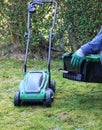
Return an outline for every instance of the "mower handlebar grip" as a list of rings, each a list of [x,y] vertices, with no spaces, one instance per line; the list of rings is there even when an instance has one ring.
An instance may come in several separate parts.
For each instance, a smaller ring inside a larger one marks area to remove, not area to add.
[[[53,0],[42,0],[43,4],[45,2],[53,2]]]
[[[36,1],[44,3],[50,3],[55,1],[53,0],[36,0]]]
[[[29,4],[34,5],[36,4],[39,5],[42,5],[42,2],[40,1],[34,1]]]

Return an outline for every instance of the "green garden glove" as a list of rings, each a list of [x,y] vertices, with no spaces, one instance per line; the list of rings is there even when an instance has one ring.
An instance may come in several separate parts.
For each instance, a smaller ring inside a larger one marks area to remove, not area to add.
[[[100,52],[100,60],[102,66],[102,49]]]
[[[75,52],[72,56],[71,63],[73,66],[80,66],[82,62],[84,59],[84,57],[82,57],[78,56]]]
[[[85,58],[85,57],[81,49],[77,50],[72,56],[71,63],[73,66],[80,66],[83,61]]]

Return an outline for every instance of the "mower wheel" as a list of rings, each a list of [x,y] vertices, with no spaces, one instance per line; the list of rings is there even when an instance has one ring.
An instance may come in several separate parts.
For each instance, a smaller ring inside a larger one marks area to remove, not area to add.
[[[51,107],[51,103],[52,101],[51,96],[51,92],[47,90],[46,93],[46,107]]]
[[[19,92],[16,92],[14,95],[14,106],[20,106],[21,101],[20,100],[19,96]]]
[[[50,87],[53,91],[54,93],[56,89],[55,86],[56,88],[56,82],[53,80],[51,80],[51,86]]]

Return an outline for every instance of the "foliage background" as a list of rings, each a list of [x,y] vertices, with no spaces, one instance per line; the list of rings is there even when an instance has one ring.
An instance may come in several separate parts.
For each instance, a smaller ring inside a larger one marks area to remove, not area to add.
[[[81,0],[77,1],[71,0],[63,0],[63,2],[59,0],[57,0],[58,4],[57,15],[55,27],[54,31],[55,35],[55,38],[51,41],[53,41],[53,50],[56,52],[52,54],[54,55],[55,53],[58,57],[62,52],[67,51],[74,51],[79,48],[82,44],[84,44],[90,40],[96,35],[100,28],[102,24],[102,5],[101,1],[97,0]],[[7,55],[11,53],[15,53],[15,51],[20,52],[24,52],[25,48],[26,38],[25,40],[24,35],[27,31],[26,27],[27,21],[27,5],[30,0],[0,0],[0,20],[1,18],[0,27],[0,45],[1,51],[0,53],[3,55]],[[47,50],[48,41],[49,29],[51,25],[51,21],[53,17],[53,6],[50,5],[52,4],[44,4],[42,8],[38,7],[36,12],[32,17],[32,35],[30,49],[29,48],[30,55],[34,56],[36,55],[33,54],[38,53],[37,57],[41,56],[44,57],[46,56],[43,50]]]

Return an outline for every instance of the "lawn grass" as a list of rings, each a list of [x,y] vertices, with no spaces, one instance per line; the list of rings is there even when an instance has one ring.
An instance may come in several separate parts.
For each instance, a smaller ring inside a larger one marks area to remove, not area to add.
[[[34,104],[32,105],[23,105],[19,107],[15,107],[13,104],[13,98],[14,94],[17,90],[20,82],[23,78],[22,69],[23,61],[2,57],[0,59],[0,130],[102,130],[102,92],[96,92],[94,91],[101,90],[102,90],[102,84],[94,83],[86,83],[69,80],[63,78],[61,73],[58,72],[58,69],[62,67],[62,61],[58,60],[54,61],[51,62],[51,71],[52,77],[56,82],[56,92],[54,101],[51,108],[46,108],[45,105]],[[35,59],[37,60],[29,60],[28,65],[28,69],[32,69],[36,70],[38,69],[42,70],[44,67],[46,70],[46,62],[39,60]]]

